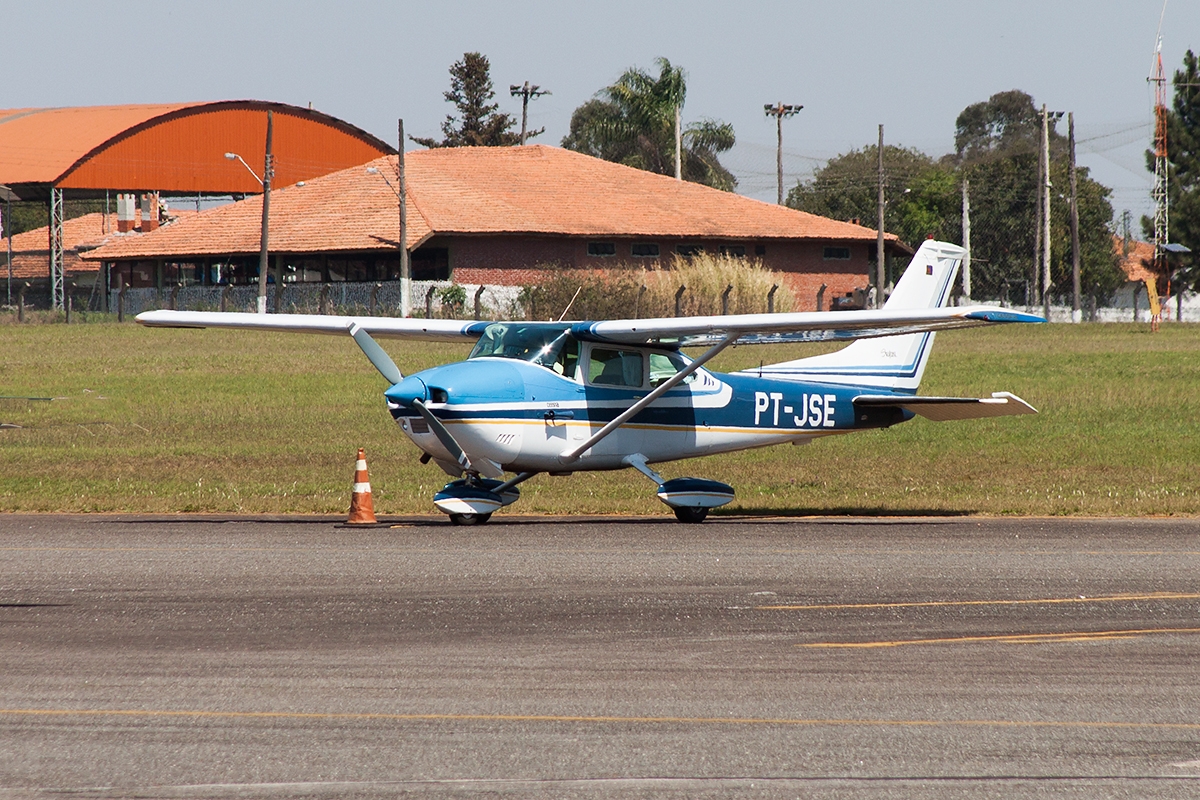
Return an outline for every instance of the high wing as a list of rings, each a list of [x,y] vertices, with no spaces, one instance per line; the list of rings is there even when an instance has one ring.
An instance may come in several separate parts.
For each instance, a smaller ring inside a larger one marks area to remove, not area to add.
[[[682,346],[698,346],[715,344],[731,335],[737,336],[737,344],[757,344],[791,342],[841,341],[892,335],[936,331],[1012,322],[1043,322],[1042,317],[990,306],[964,306],[939,308],[733,315],[608,321],[576,324],[574,332],[592,338],[629,344],[666,344]]]
[[[733,335],[739,344],[794,342],[843,341],[907,333],[928,332],[1008,322],[1042,322],[1041,317],[985,305],[950,308],[730,315],[563,323],[579,338],[629,344],[661,344],[669,346],[711,346]],[[449,342],[479,339],[489,322],[359,316],[172,311],[163,310],[140,313],[136,321],[149,327],[230,328],[345,335],[353,324],[374,337]]]
[[[159,310],[138,314],[137,323],[151,327],[195,328],[229,328],[339,335],[348,335],[352,326],[367,332],[373,337],[452,342],[475,341],[482,333],[488,322],[427,319],[405,319],[388,317],[291,314],[262,314],[238,312],[200,312]]]

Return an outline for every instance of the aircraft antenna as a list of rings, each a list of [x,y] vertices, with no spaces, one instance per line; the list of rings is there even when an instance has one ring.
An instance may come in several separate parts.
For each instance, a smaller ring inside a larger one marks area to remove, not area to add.
[[[571,300],[566,307],[560,316],[558,320],[560,322],[563,320],[582,290],[582,284],[577,290]]]

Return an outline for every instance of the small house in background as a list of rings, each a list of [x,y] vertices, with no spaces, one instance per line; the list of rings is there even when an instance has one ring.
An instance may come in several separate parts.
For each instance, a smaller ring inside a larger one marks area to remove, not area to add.
[[[865,291],[876,242],[876,230],[770,204],[548,146],[446,148],[406,153],[406,242],[414,281],[453,281],[462,285],[519,286],[538,281],[548,269],[604,269],[619,263],[668,268],[673,257],[709,252],[756,260],[780,274],[800,310]],[[272,192],[269,233],[273,283],[297,284],[395,281],[400,277],[398,159],[391,155]],[[104,268],[107,288],[250,284],[257,279],[262,203],[259,195],[195,214],[152,232],[112,239],[83,257]],[[891,234],[885,241],[890,254],[912,253]]]

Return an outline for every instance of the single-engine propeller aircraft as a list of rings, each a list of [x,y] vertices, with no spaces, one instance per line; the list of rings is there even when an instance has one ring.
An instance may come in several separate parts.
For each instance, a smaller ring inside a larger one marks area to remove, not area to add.
[[[919,248],[882,310],[761,314],[571,322],[467,321],[311,315],[151,311],[136,317],[141,324],[156,327],[235,328],[350,335],[388,383],[386,406],[405,434],[423,451],[422,463],[431,459],[454,479],[434,496],[434,505],[458,525],[484,524],[496,510],[518,500],[518,485],[536,475],[634,468],[656,483],[658,496],[682,522],[702,522],[709,510],[732,501],[734,488],[716,481],[689,477],[664,480],[651,464],[783,443],[805,444],[818,437],[889,426],[919,416],[938,421],[1037,413],[1024,400],[1003,391],[988,398],[925,397],[916,395],[937,331],[998,323],[1045,321],[1037,316],[986,306],[946,307],[964,250],[954,245],[928,240]],[[727,374],[708,371],[703,365],[731,344],[852,341],[839,351]],[[475,342],[468,359],[405,376],[374,338]],[[708,348],[695,359],[681,353],[684,346]]]

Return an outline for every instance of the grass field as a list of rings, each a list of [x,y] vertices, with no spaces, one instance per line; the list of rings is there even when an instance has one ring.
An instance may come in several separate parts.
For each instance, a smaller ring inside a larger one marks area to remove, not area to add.
[[[0,422],[22,426],[0,428],[0,511],[342,513],[348,504],[356,448],[366,447],[378,514],[432,513],[431,495],[448,479],[436,466],[418,464],[418,451],[396,430],[382,403],[383,382],[349,338],[228,331],[148,330],[132,324],[0,326],[0,396],[54,397],[51,401],[0,398]],[[940,334],[921,393],[984,396],[995,390],[1013,391],[1042,411],[1038,416],[940,423],[918,419],[891,429],[828,439],[805,447],[784,446],[661,466],[665,477],[692,475],[730,482],[739,493],[726,512],[1093,515],[1200,514],[1200,325],[1166,325],[1158,334],[1133,324],[1008,326]],[[644,476],[629,472],[537,478],[523,486],[516,513],[667,513]],[[384,344],[405,373],[465,357],[468,346]],[[720,356],[715,369],[734,369],[816,353],[811,347],[737,347]]]

